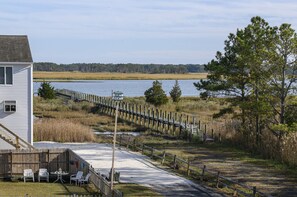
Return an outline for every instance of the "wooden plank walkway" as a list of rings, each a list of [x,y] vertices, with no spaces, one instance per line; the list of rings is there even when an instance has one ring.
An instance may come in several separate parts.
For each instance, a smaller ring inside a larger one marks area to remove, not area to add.
[[[86,101],[91,102],[97,105],[102,113],[104,113],[113,116],[115,115],[116,107],[118,104],[118,117],[127,121],[164,133],[185,138],[191,140],[194,134],[202,136],[203,135],[200,126],[200,120],[197,125],[195,116],[190,117],[189,115],[182,114],[174,112],[169,112],[145,106],[133,104],[121,101],[115,101],[108,97],[101,97],[96,95],[88,94],[83,93],[65,89],[59,89],[55,90],[57,95],[71,99],[75,101]]]

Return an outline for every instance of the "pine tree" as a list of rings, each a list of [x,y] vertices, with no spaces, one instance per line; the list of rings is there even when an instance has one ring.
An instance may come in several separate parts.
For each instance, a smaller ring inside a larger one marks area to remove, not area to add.
[[[179,85],[178,80],[177,81],[176,79],[175,84],[172,89],[169,93],[174,103],[175,102],[179,102],[180,98],[182,94],[182,92]]]
[[[43,98],[46,99],[54,99],[55,97],[54,87],[51,86],[50,82],[43,82],[38,90],[38,95]]]
[[[162,88],[162,83],[157,80],[153,82],[153,86],[147,90],[146,90],[144,94],[146,98],[146,102],[153,104],[155,106],[160,106],[167,103],[168,101],[168,99],[163,89]]]

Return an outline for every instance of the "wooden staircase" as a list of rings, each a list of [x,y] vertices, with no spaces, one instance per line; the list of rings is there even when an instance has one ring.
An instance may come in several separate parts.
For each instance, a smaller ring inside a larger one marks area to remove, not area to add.
[[[16,134],[3,125],[1,123],[0,125],[0,138],[2,139],[17,149],[31,149],[29,150],[35,149],[32,145],[24,140]]]

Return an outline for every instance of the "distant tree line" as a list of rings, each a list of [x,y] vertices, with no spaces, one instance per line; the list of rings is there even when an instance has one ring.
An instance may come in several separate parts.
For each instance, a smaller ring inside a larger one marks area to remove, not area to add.
[[[94,72],[109,72],[132,73],[153,73],[151,74],[158,73],[195,73],[204,72],[204,65],[194,64],[181,64],[177,65],[169,64],[130,64],[132,63],[124,64],[113,64],[91,63],[83,63],[63,64],[59,64],[48,62],[38,62],[34,64],[34,71],[52,71],[61,72],[65,71]]]

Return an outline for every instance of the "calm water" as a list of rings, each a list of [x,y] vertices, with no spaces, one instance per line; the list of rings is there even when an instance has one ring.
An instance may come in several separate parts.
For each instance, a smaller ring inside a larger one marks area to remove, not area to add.
[[[90,80],[79,80],[81,81],[61,82],[51,82],[51,85],[56,89],[67,89],[85,93],[93,94],[101,96],[110,96],[112,91],[121,91],[125,94],[123,95],[129,97],[140,96],[144,96],[144,91],[151,87],[154,80]],[[179,80],[179,84],[182,91],[182,96],[199,96],[199,92],[196,89],[193,83],[199,80]],[[175,80],[158,80],[162,82],[162,86],[167,95],[169,95],[169,92],[175,84]],[[41,82],[34,82],[34,92],[36,92],[40,86]]]

